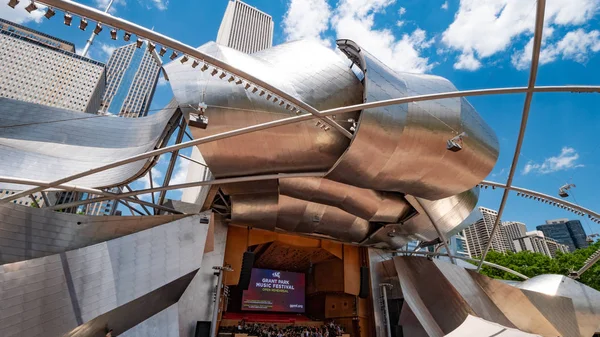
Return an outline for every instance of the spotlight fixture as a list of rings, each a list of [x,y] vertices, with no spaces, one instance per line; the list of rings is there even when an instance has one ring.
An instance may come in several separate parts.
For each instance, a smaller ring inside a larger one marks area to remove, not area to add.
[[[209,69],[209,67],[207,66],[208,65],[204,63],[202,67],[201,66],[201,71],[203,72]]]
[[[286,104],[286,110],[293,110],[289,108],[292,106],[290,104]]]
[[[239,79],[234,83],[237,85],[242,84],[243,81],[240,79]]]
[[[72,20],[72,15],[68,13],[65,13],[64,16],[64,24],[68,26],[71,26]]]
[[[266,92],[264,90],[261,90],[260,94],[259,92],[259,96],[263,96]]]
[[[8,2],[8,6],[9,6],[14,9],[16,5],[18,5],[20,1],[18,0],[11,0]]]
[[[33,1],[29,4],[29,5],[24,8],[26,9],[28,13],[32,13],[30,12],[37,10],[38,8]]]
[[[256,93],[258,90],[257,86],[256,88],[255,86],[252,91],[252,93]]]
[[[54,9],[50,7],[48,7],[46,12],[44,16],[48,19],[49,19],[55,15],[56,14]]]
[[[496,187],[494,186],[492,186],[492,188],[494,191]]]
[[[180,61],[182,64],[183,64],[189,60],[189,59],[185,54]]]
[[[136,48],[141,48],[143,44],[143,41],[142,40],[138,38],[136,41]]]
[[[170,56],[170,59],[173,60],[178,56],[176,52],[174,50]]]
[[[273,101],[274,103],[278,101],[278,98],[276,97],[274,97]]]
[[[196,60],[194,60],[192,64],[192,68],[196,68],[199,64],[200,63]]]
[[[232,82],[236,79],[235,78],[234,76],[230,76],[230,79],[229,77],[228,82]]]
[[[251,86],[249,83],[246,83],[244,87],[247,91]]]
[[[213,69],[212,73],[211,71],[211,76],[215,76],[218,72],[218,70],[217,69]]]
[[[154,43],[150,42],[148,44],[148,50],[149,52],[153,52],[154,51],[156,46],[155,45]]]
[[[272,97],[272,95],[270,94],[267,95],[267,100],[270,100]]]
[[[224,72],[222,72],[219,76],[220,79],[224,79],[222,78],[226,77],[227,74]]]
[[[159,54],[161,57],[164,56],[167,50],[165,47],[161,47],[160,52],[159,50]]]
[[[112,40],[116,40],[117,38],[117,29],[113,29],[115,28],[111,29],[110,34]]]
[[[519,192],[518,191],[517,196],[521,196],[521,193]]]
[[[98,35],[102,30],[103,29],[100,23],[97,23],[95,28],[93,32],[94,34]]]
[[[80,30],[84,31],[87,27],[88,24],[87,19],[82,17],[80,21],[79,28]]]
[[[283,106],[285,103],[282,99],[279,104],[279,106]]]
[[[123,39],[125,40],[123,41],[130,41],[131,35],[131,33],[127,32],[125,32],[124,35]]]
[[[463,132],[447,141],[447,150],[454,152],[458,152],[458,151],[462,150],[462,146],[463,138],[467,135],[465,134],[467,133]]]

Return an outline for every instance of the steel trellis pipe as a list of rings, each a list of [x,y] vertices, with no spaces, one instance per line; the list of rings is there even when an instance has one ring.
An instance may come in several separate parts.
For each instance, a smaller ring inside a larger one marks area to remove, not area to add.
[[[177,150],[218,140],[285,125],[311,120],[316,117],[309,114],[305,114],[254,125],[221,133],[182,143],[169,146],[124,159],[48,183],[46,187],[27,190],[4,199],[0,199],[0,203],[10,201],[37,192],[60,185],[79,178],[87,176],[133,162]],[[482,89],[462,91],[457,91],[434,94],[420,95],[375,102],[366,103],[345,107],[330,109],[322,111],[320,115],[329,115],[375,107],[387,106],[406,103],[439,99],[448,98],[521,93],[526,92],[528,88],[518,87],[513,88],[504,88]],[[600,86],[548,86],[535,88],[534,92],[581,92],[600,93]]]
[[[541,46],[544,21],[545,8],[546,0],[538,0],[537,5],[535,27],[533,42],[532,60],[527,90],[517,142],[506,185],[507,187],[511,186],[517,166],[525,133],[537,75]],[[510,190],[505,188],[501,201],[497,216],[488,242],[481,257],[477,270],[479,272],[492,244],[494,237],[500,225],[501,219]]]

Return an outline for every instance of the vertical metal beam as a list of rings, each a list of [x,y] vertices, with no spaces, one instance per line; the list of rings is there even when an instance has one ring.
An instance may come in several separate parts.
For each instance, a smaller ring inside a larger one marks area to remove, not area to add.
[[[151,168],[148,172],[149,178],[150,187],[153,188],[154,188],[153,181],[152,173],[152,169]],[[156,204],[155,197],[154,193],[151,193],[151,195],[152,203]],[[127,187],[131,192],[131,190],[127,185]]]
[[[85,57],[86,57],[87,54],[96,36],[96,34],[92,32],[92,33],[89,39],[88,39],[84,48],[81,55]],[[107,13],[110,9],[112,5],[114,0],[110,0],[104,12]]]
[[[29,196],[31,200],[32,200],[34,204],[37,208],[41,208],[34,196],[35,195],[31,194]]]
[[[382,293],[383,299],[383,303],[382,305],[384,309],[384,316],[386,323],[386,337],[392,337],[391,330],[390,320],[389,316],[389,312],[387,294],[387,287],[390,286],[391,288],[391,284],[387,283],[382,283],[384,284],[380,284],[380,289]]]
[[[530,108],[536,82],[542,38],[546,0],[537,0],[537,6],[535,28],[533,41],[532,60],[527,90],[517,142],[506,185],[507,189],[504,190],[496,220],[492,229],[489,241],[486,246],[476,271],[479,272],[488,253],[496,233],[500,225],[500,223],[516,170],[526,129]]]
[[[43,191],[41,192],[40,192],[44,201],[44,205],[47,207],[51,206],[48,198],[46,194],[48,192]]]
[[[162,186],[168,186],[170,182],[173,171],[174,170],[177,158],[178,158],[179,150],[176,150],[171,153],[171,158],[163,181]],[[183,137],[187,124],[185,118],[182,116],[180,120],[179,131],[176,138],[175,144],[181,144]],[[160,192],[158,200],[158,205],[162,205],[166,196],[167,191],[165,190]]]

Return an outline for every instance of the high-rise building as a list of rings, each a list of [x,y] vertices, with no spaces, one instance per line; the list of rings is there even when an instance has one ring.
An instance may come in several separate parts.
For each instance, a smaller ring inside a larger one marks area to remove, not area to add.
[[[221,44],[246,53],[253,53],[272,46],[273,34],[273,22],[271,16],[239,0],[231,0],[227,7],[219,29],[216,42]]]
[[[34,207],[41,206],[45,205],[44,199],[40,191],[30,196],[22,197],[12,201],[12,203],[27,206]],[[19,192],[14,190],[0,190],[0,199]]]
[[[463,236],[467,244],[468,254],[473,257],[478,257],[482,256],[486,246],[490,241],[491,234],[493,227],[498,215],[496,211],[482,207],[478,207],[475,214],[473,214],[468,218],[473,218],[477,219],[468,227],[463,230]],[[506,235],[503,226],[500,226],[495,236],[491,241],[491,249],[500,252],[505,252],[511,248],[507,245]]]
[[[587,236],[579,220],[569,220],[565,218],[563,219],[547,220],[546,224],[537,226],[536,229],[543,232],[546,237],[554,239],[559,243],[567,245],[571,252],[579,248],[586,248],[588,245]]]
[[[546,237],[542,231],[531,231],[527,232],[525,236],[517,238],[513,240],[513,244],[516,252],[525,251],[529,251],[542,254],[547,256],[553,258],[555,257],[557,252],[560,251],[564,253],[568,252],[568,246],[558,243],[554,240]]]
[[[502,222],[502,226],[506,235],[507,243],[508,241],[508,247],[513,251],[517,251],[514,245],[513,240],[520,238],[526,235],[526,226],[523,222],[509,221]]]
[[[107,64],[106,89],[102,97],[101,107],[101,111],[124,117],[129,117],[133,118],[146,116],[158,81],[162,63],[155,51],[149,51],[147,42],[143,44],[139,49],[135,43],[120,47],[114,50]]]
[[[273,22],[271,16],[238,0],[231,0],[228,4],[219,29],[216,42],[222,45],[247,53],[253,53],[271,47],[273,38]],[[184,189],[181,200],[192,203],[202,203],[208,194],[211,186],[203,186],[199,187]],[[208,167],[194,164],[190,164],[187,171],[186,182],[208,180],[213,178],[212,174],[208,169]],[[204,159],[197,147],[193,147],[191,157],[198,162],[205,163]]]
[[[0,72],[2,76],[0,80],[0,96],[13,99],[90,113],[97,113],[105,86],[105,68],[104,64],[76,54],[74,44],[11,22],[0,18]]]

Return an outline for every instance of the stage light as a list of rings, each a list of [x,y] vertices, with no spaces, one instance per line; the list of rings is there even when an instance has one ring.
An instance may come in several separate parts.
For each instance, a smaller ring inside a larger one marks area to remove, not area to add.
[[[182,64],[183,64],[189,60],[189,59],[185,54],[180,61]]]
[[[196,60],[194,60],[192,64],[192,68],[196,68],[199,64],[200,63]]]
[[[207,66],[208,65],[204,63],[202,67],[201,66],[201,71],[203,72],[209,69],[209,67]]]
[[[256,93],[258,90],[257,86],[256,88],[255,86],[252,90],[252,93]]]
[[[220,79],[224,79],[222,78],[226,77],[227,74],[224,72],[222,72],[219,76]]]
[[[14,9],[16,5],[18,5],[20,1],[18,0],[11,0],[8,2],[8,6],[9,6]]]
[[[111,29],[110,34],[112,40],[116,40],[117,38],[117,29],[113,29],[115,28]]]
[[[240,79],[239,79],[234,83],[237,85],[242,84],[243,81]]]
[[[142,40],[138,38],[136,41],[136,48],[141,48],[143,44],[143,41]]]
[[[32,13],[30,12],[37,10],[38,8],[33,1],[29,4],[29,5],[24,8],[26,9],[28,13]]]
[[[151,54],[155,49],[155,47],[156,47],[154,43],[150,42],[148,44],[148,50]]]
[[[65,13],[64,16],[64,24],[68,26],[71,26],[72,20],[72,15],[68,13]]]
[[[454,152],[458,152],[458,151],[462,150],[462,146],[463,138],[466,134],[467,133],[463,132],[452,138],[447,141],[447,150]]]
[[[128,32],[124,32],[124,38],[123,36],[124,41],[130,41],[131,35],[132,34]]]
[[[165,47],[161,47],[160,52],[159,50],[159,54],[162,58],[164,56],[167,50]]]
[[[276,97],[274,97],[273,101],[275,104],[278,100],[278,98]]]
[[[212,73],[211,71],[211,76],[215,76],[218,72],[218,70],[217,69],[213,69]]]
[[[259,96],[262,96],[266,93],[265,90],[261,90],[261,93],[260,91]]]
[[[173,60],[178,56],[176,52],[174,50],[170,56],[170,59]]]
[[[289,108],[292,106],[290,104],[286,104],[286,110],[293,110]]]
[[[284,106],[282,105],[285,104],[285,103],[282,99],[279,104],[280,106]]]
[[[81,18],[79,26],[79,29],[83,31],[87,28],[88,23],[86,18]]]
[[[235,78],[234,76],[230,76],[230,79],[229,77],[228,82],[232,82],[236,79]]]
[[[273,95],[269,94],[267,96],[267,100],[271,100],[272,96]]]
[[[100,23],[97,23],[95,28],[93,32],[94,34],[98,35],[103,29]]]
[[[48,19],[49,19],[55,15],[55,10],[50,7],[48,7],[46,12],[44,16]]]
[[[246,83],[244,87],[247,91],[251,86],[249,83]]]

